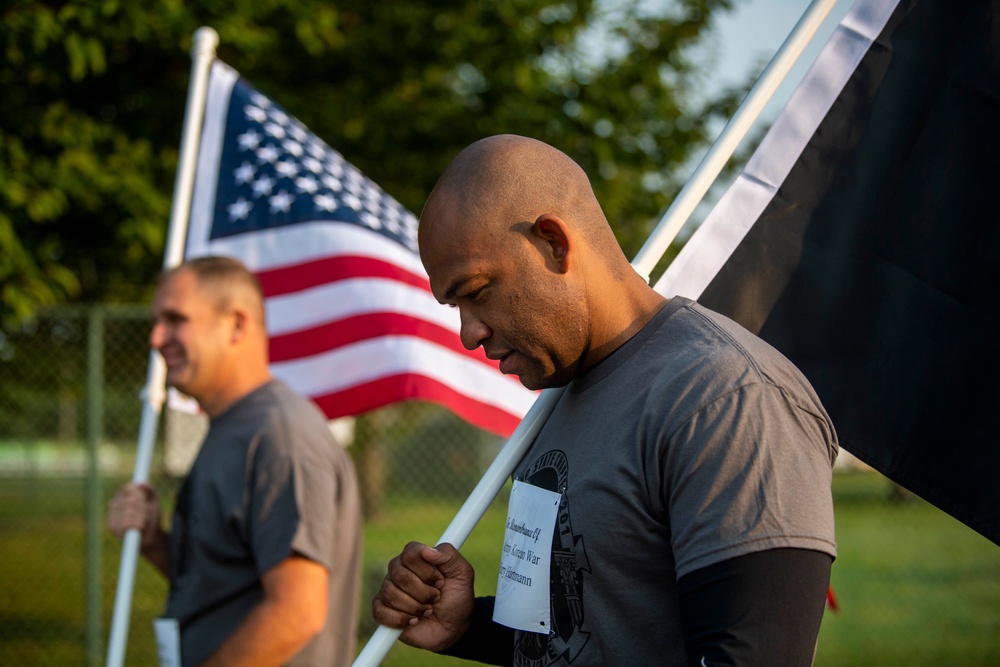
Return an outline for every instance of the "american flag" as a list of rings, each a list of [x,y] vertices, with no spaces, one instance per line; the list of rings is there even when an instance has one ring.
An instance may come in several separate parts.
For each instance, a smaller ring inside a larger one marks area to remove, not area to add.
[[[434,300],[416,249],[416,217],[269,98],[252,88],[230,66],[215,60],[211,70],[188,229],[185,256],[223,255],[239,258],[259,276],[265,293],[272,373],[315,401],[329,418],[354,415],[401,400],[416,399],[439,403],[480,428],[505,436],[511,433],[537,397],[512,377],[503,376],[481,349],[470,352],[460,344],[458,314]]]

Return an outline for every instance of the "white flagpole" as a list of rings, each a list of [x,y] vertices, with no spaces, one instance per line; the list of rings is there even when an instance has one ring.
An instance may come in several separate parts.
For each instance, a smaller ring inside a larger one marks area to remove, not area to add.
[[[657,227],[640,250],[632,266],[648,281],[651,272],[716,179],[724,166],[748,132],[838,0],[813,0],[751,89],[689,180],[667,210]]]
[[[632,265],[648,282],[650,273],[747,133],[835,4],[837,0],[814,0],[793,29],[749,93],[634,259]],[[438,542],[448,542],[460,548],[507,480],[550,414],[562,392],[562,388],[544,390],[463,505]],[[403,631],[384,626],[379,626],[351,667],[378,667]]]
[[[176,176],[163,266],[166,270],[182,262],[200,133],[204,110],[210,64],[214,60],[218,37],[216,31],[208,27],[201,27],[194,34],[192,49],[192,70],[182,130],[182,139]],[[132,528],[124,536],[106,664],[106,667],[119,667],[123,664],[128,633],[135,573],[140,545],[140,531]],[[161,356],[155,351],[151,351],[148,364],[147,383],[142,393],[144,404],[139,433],[132,482],[142,483],[148,480],[157,425],[164,399],[165,367]]]

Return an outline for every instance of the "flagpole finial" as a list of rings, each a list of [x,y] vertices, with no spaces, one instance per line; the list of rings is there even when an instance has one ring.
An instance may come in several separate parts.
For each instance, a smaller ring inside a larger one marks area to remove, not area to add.
[[[195,31],[193,38],[192,53],[192,57],[196,60],[199,54],[213,55],[219,42],[219,36],[215,29],[208,26],[202,26]]]

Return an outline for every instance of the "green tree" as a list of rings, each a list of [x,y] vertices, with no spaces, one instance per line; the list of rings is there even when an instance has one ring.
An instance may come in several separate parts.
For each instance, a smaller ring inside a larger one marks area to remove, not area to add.
[[[510,132],[538,137],[566,151],[587,170],[625,249],[632,257],[681,185],[675,174],[703,144],[710,119],[733,108],[733,96],[704,103],[694,93],[703,87],[693,52],[715,12],[727,10],[734,0],[676,0],[653,12],[642,0],[413,0],[406,2],[355,0],[208,0],[187,6],[178,1],[76,0],[58,3],[15,0],[2,9],[0,84],[0,320],[10,326],[43,305],[73,301],[131,302],[146,299],[162,258],[189,73],[191,36],[200,25],[212,26],[220,33],[219,55],[403,203],[416,212],[443,166],[464,145],[487,134]]]

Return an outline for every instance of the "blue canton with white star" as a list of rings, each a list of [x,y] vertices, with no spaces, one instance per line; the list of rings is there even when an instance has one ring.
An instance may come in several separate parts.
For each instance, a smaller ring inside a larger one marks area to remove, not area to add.
[[[240,79],[233,88],[226,124],[211,238],[217,239],[255,231],[307,222],[333,221],[351,223],[381,234],[416,252],[417,218],[278,105]]]

